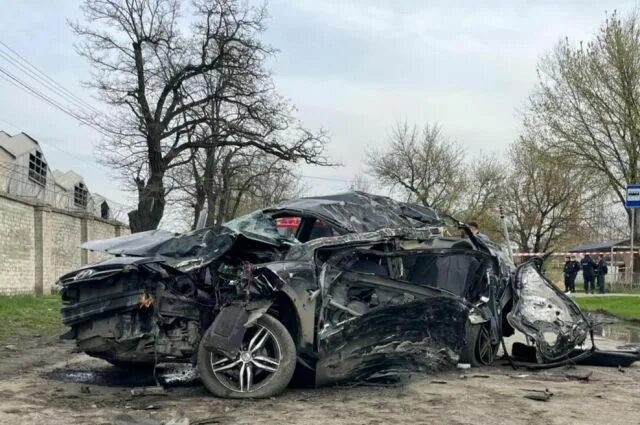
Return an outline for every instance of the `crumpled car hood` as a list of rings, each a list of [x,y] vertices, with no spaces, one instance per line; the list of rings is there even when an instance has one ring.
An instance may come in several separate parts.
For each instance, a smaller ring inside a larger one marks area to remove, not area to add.
[[[292,245],[295,241],[281,236],[278,232],[274,222],[260,211],[227,222],[224,226],[217,226],[200,229],[183,234],[174,233],[163,230],[157,230],[142,232],[115,238],[85,242],[80,247],[87,250],[103,252],[115,255],[121,255],[141,257],[186,258],[201,255],[207,256],[223,247],[228,245],[228,238],[235,238],[240,235],[252,240],[275,246],[279,246],[286,242]],[[224,240],[217,241],[218,237]]]
[[[582,344],[588,336],[590,325],[588,320],[576,304],[552,283],[540,273],[535,263],[531,261],[522,265],[517,269],[514,293],[514,307],[506,317],[510,324],[535,342],[537,361],[541,363],[551,363],[566,357],[576,346]]]
[[[223,256],[233,245],[239,234],[224,227],[214,227],[199,230],[181,235],[174,235],[169,232],[158,230],[149,232],[145,232],[118,238],[86,242],[80,247],[85,249],[104,252],[115,255],[138,258],[151,258],[164,261],[169,265],[185,271],[201,267]],[[121,257],[113,262],[117,263],[124,259]]]
[[[80,248],[100,252],[108,253],[114,255],[145,256],[151,251],[172,238],[176,237],[175,233],[159,229],[150,231],[141,232],[119,237],[100,240],[94,240],[86,242],[80,245]]]

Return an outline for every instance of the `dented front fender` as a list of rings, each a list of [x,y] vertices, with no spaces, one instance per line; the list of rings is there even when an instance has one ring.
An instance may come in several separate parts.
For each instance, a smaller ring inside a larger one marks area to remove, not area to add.
[[[251,327],[260,317],[266,313],[273,303],[271,300],[256,300],[249,302],[235,302],[223,307],[203,336],[201,343],[208,351],[219,352],[230,358],[234,358],[240,351],[244,337],[247,328]]]

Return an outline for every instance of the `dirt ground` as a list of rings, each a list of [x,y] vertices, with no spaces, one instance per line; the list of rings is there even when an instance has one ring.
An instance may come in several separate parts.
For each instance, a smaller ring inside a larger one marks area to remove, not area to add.
[[[106,379],[121,372],[105,363],[82,354],[72,353],[72,346],[51,335],[17,341],[0,346],[0,424],[119,424],[123,425],[136,424],[300,424],[429,424],[640,424],[640,415],[637,407],[640,402],[640,361],[622,372],[614,368],[598,368],[578,367],[578,371],[592,370],[593,374],[588,382],[566,379],[564,368],[544,372],[514,371],[505,366],[443,373],[433,376],[414,376],[402,385],[390,387],[341,387],[317,389],[290,389],[278,398],[250,401],[232,401],[213,398],[199,385],[170,388],[165,395],[135,397],[130,394],[131,379],[124,379],[119,386],[65,381],[59,378],[70,374],[79,379],[96,373]],[[524,398],[528,390],[546,390],[554,394],[548,402],[542,402]]]

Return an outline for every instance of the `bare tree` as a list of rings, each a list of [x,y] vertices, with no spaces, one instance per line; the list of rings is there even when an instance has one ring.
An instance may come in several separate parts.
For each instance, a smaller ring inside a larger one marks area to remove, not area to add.
[[[554,154],[570,158],[572,167],[581,167],[597,176],[609,186],[620,202],[624,202],[626,184],[638,183],[640,176],[639,160],[640,156],[640,22],[636,13],[623,17],[614,12],[608,17],[590,42],[573,44],[566,40],[561,41],[540,63],[538,85],[530,100],[527,116],[527,125],[532,128],[545,129],[550,137],[543,138],[544,146]],[[640,236],[640,222],[635,222],[639,225],[634,230],[636,236]]]
[[[206,153],[199,151],[193,156],[189,167],[181,167],[179,172],[172,176],[172,182],[178,190],[172,200],[184,209],[193,211],[192,229],[203,212],[207,212],[206,225],[220,224],[239,215],[274,204],[283,200],[299,195],[301,188],[298,177],[293,168],[293,164],[271,155],[265,155],[261,150],[226,146],[222,146]],[[210,169],[214,172],[205,180],[208,161],[212,156],[216,158],[217,165]],[[212,196],[212,200],[207,200],[208,193]]]
[[[302,130],[287,140],[273,135],[274,128],[239,126],[237,121],[230,121],[223,127],[227,134],[225,138],[200,137],[187,138],[198,126],[210,122],[211,115],[201,111],[223,95],[227,102],[246,112],[273,110],[281,105],[280,101],[266,105],[242,94],[238,96],[209,89],[206,85],[230,74],[239,77],[231,82],[239,90],[251,78],[255,79],[253,84],[266,92],[272,89],[271,82],[260,67],[274,50],[260,42],[259,35],[264,30],[265,8],[253,8],[237,0],[194,0],[190,8],[190,19],[182,18],[179,0],[83,0],[84,23],[71,23],[71,27],[81,40],[77,51],[89,61],[93,69],[92,80],[88,83],[114,111],[107,119],[95,120],[105,134],[103,154],[106,162],[133,178],[138,195],[138,208],[128,214],[133,232],[156,228],[164,212],[166,198],[165,177],[171,168],[188,164],[195,149],[204,148],[211,144],[234,143],[238,146],[251,146],[284,159],[319,162],[325,139]],[[283,131],[284,125],[286,114],[278,114],[278,130]],[[241,134],[241,140],[228,137],[230,133]],[[191,30],[186,34],[181,33],[186,27]]]
[[[382,150],[372,150],[366,155],[371,174],[383,184],[400,189],[405,194],[408,201],[413,201],[436,209],[442,212],[449,212],[454,210],[462,196],[465,178],[464,165],[464,154],[460,146],[445,139],[437,125],[426,125],[421,129],[416,126],[411,127],[406,123],[396,125],[392,133],[387,147]]]
[[[458,218],[465,222],[474,221],[481,224],[482,231],[494,240],[499,240],[502,234],[500,220],[499,207],[503,201],[504,189],[508,173],[506,164],[495,155],[481,154],[467,160],[465,183],[465,188],[457,210]]]
[[[529,252],[545,252],[554,247],[568,235],[573,234],[583,221],[584,216],[593,199],[593,191],[589,190],[592,185],[592,179],[581,170],[574,167],[562,157],[553,157],[541,150],[535,139],[536,134],[527,134],[509,148],[509,156],[511,168],[507,184],[505,185],[503,201],[512,232],[522,249]]]
[[[506,177],[506,166],[495,155],[479,154],[471,158],[467,157],[459,145],[446,140],[438,125],[427,125],[421,130],[417,127],[410,127],[407,123],[395,126],[388,147],[384,150],[375,150],[369,153],[368,160],[370,171],[383,185],[400,190],[410,201],[415,201],[434,208],[441,213],[451,215],[463,221],[475,221],[481,224],[483,231],[495,239],[501,234],[498,208],[501,198]]]
[[[372,189],[372,182],[365,176],[361,174],[356,174],[352,180],[349,185],[349,190],[353,191],[370,192]]]
[[[598,191],[597,199],[587,208],[583,222],[576,231],[576,240],[581,243],[585,241],[599,241],[621,239],[629,238],[629,226],[627,222],[626,210],[609,187],[601,187]]]

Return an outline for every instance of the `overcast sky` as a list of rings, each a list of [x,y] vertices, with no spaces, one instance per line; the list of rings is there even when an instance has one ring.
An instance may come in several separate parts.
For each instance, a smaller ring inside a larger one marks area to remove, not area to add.
[[[522,1],[320,0],[272,0],[269,4],[270,17],[266,40],[281,51],[270,65],[280,92],[297,106],[299,119],[308,127],[326,129],[333,139],[327,152],[331,159],[343,163],[344,167],[329,169],[302,167],[310,195],[345,190],[355,175],[364,173],[363,157],[367,147],[383,146],[394,123],[406,120],[411,123],[439,122],[445,134],[463,145],[472,154],[480,151],[501,153],[517,135],[519,127],[516,111],[523,103],[535,82],[535,68],[539,58],[565,35],[574,40],[589,39],[604,19],[606,11],[630,12],[637,3],[630,1]],[[120,202],[127,202],[128,197],[106,170],[95,162],[93,145],[100,135],[0,78],[0,128],[10,133],[24,131],[43,142],[43,148],[52,168],[75,170],[83,175],[89,188]],[[80,87],[79,81],[88,77],[89,68],[73,49],[74,38],[64,20],[79,18],[78,2],[70,0],[0,0],[0,39],[72,92],[92,102],[90,95]],[[0,66],[17,74],[22,74],[0,57]]]

